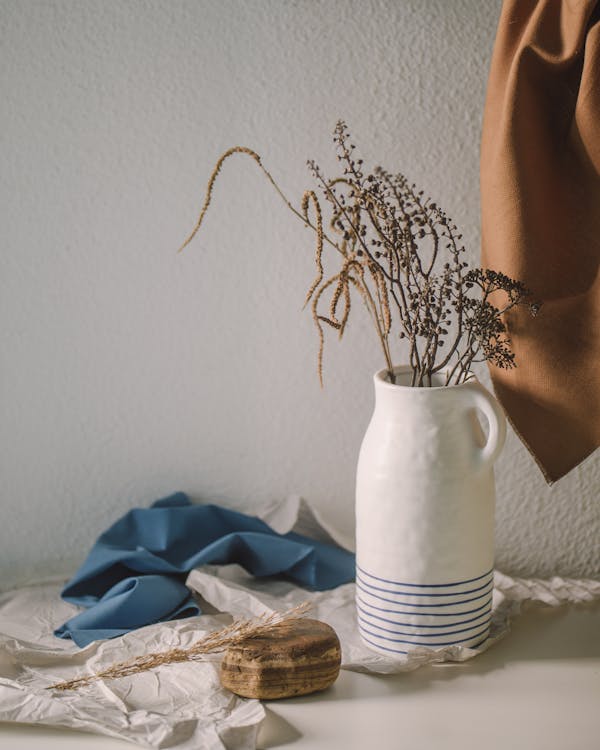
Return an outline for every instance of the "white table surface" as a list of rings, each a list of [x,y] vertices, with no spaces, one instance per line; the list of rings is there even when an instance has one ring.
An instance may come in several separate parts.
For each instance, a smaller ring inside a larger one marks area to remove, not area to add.
[[[323,694],[266,703],[267,718],[260,732],[259,748],[285,747],[301,750],[473,750],[600,750],[600,601],[592,604],[555,609],[535,607],[514,620],[512,632],[487,652],[466,663],[422,668],[413,672],[386,678],[343,671],[335,685]],[[0,750],[124,750],[135,745],[75,731],[49,729],[39,726],[0,724]]]

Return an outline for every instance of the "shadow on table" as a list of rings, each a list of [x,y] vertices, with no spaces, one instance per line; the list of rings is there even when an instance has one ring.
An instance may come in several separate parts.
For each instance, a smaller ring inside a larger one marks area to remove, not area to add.
[[[526,661],[545,659],[583,659],[600,657],[600,599],[589,603],[569,604],[553,607],[532,603],[524,603],[521,613],[512,620],[508,634],[480,656],[465,664],[482,665],[499,661],[502,665],[507,662]]]
[[[300,739],[302,735],[298,730],[276,712],[265,706],[266,715],[266,719],[259,732],[258,741],[258,749],[265,750],[293,743]]]

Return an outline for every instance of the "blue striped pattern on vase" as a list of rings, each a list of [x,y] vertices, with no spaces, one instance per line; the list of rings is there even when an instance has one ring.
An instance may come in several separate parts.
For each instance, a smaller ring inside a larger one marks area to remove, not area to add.
[[[375,576],[356,564],[356,603],[359,632],[364,642],[370,647],[385,653],[407,654],[414,647],[437,648],[452,645],[474,648],[482,644],[488,637],[491,618],[493,583],[493,569],[473,578],[449,583],[420,584],[401,582]]]

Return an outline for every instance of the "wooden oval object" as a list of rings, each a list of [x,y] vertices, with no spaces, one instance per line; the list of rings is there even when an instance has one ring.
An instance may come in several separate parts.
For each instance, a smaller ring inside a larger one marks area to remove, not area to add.
[[[279,623],[257,636],[250,636],[229,647],[221,665],[221,684],[234,693],[243,697],[262,699],[274,699],[302,695],[326,689],[335,681],[339,673],[341,658],[340,644],[336,633],[329,625],[317,620],[305,618],[296,618]]]

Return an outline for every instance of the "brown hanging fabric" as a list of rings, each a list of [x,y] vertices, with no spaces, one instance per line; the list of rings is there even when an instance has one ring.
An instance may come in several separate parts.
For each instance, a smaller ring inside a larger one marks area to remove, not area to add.
[[[482,228],[482,265],[501,271],[524,282],[543,303],[539,316],[532,319],[523,307],[511,313],[507,322],[518,368],[508,371],[491,368],[495,389],[514,426],[534,456],[549,483],[563,476],[600,445],[600,132],[600,0],[504,0],[491,65],[483,127],[481,161]]]

